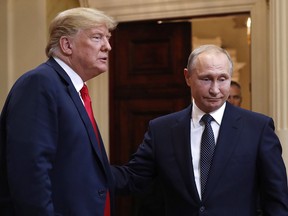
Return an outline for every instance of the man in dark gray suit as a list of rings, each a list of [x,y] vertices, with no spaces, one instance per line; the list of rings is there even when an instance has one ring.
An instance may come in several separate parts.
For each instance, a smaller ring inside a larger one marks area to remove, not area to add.
[[[123,166],[115,166],[112,171],[117,182],[116,186],[119,193],[140,192],[144,190],[151,181],[157,176],[163,191],[165,210],[164,216],[196,216],[200,215],[217,216],[255,216],[257,209],[257,198],[260,193],[263,214],[271,216],[288,216],[288,194],[286,169],[281,155],[282,151],[280,142],[274,131],[274,124],[272,119],[264,115],[236,107],[227,102],[233,68],[233,63],[228,53],[222,48],[212,45],[204,45],[194,50],[189,57],[187,67],[184,71],[186,82],[191,90],[192,104],[184,110],[154,119],[150,121],[148,130],[145,134],[143,141],[129,163]],[[200,161],[202,155],[201,144],[202,133],[204,129],[204,124],[201,119],[206,114],[212,116],[211,126],[213,131],[213,137],[215,149],[212,155],[212,163],[208,173],[208,178],[205,187],[201,185],[203,181],[202,168]]]

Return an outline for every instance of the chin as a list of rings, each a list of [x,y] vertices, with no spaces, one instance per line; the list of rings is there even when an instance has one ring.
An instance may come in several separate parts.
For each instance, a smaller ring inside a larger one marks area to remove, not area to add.
[[[96,75],[96,76],[106,72],[108,70],[104,70],[100,69],[100,71],[98,68]]]
[[[216,105],[209,105],[207,108],[208,111],[211,112],[212,112],[218,109],[222,106],[222,104],[218,104]]]

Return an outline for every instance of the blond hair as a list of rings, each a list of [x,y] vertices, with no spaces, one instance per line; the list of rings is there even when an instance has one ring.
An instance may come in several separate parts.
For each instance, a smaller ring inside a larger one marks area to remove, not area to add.
[[[115,28],[116,28],[117,24],[113,18],[108,16],[103,12],[96,9],[81,7],[69,9],[59,13],[52,21],[49,28],[49,39],[45,51],[48,58],[52,56],[59,47],[59,41],[62,36],[73,36],[80,30],[87,29],[95,27],[102,25],[106,25],[110,32]]]

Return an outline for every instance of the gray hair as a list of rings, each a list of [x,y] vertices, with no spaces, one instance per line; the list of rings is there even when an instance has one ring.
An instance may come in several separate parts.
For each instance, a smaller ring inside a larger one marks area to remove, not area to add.
[[[83,30],[99,26],[104,24],[107,28],[111,31],[116,28],[117,24],[115,20],[111,17],[107,16],[104,12],[91,8],[80,7],[76,8],[69,9],[59,13],[52,21],[49,28],[49,39],[45,51],[48,58],[52,56],[59,47],[59,41],[62,36],[74,36],[79,30]]]
[[[206,44],[208,45],[203,45],[193,50],[188,59],[187,68],[190,74],[193,70],[194,70],[197,59],[200,54],[206,52],[222,53],[226,55],[228,59],[229,63],[229,71],[232,77],[233,69],[233,62],[228,52],[224,49],[218,46],[210,44]]]

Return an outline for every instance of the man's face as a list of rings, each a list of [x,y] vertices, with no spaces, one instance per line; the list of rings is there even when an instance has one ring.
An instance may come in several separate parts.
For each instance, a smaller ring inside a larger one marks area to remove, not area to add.
[[[222,53],[217,53],[212,52],[208,53],[203,53],[199,55],[196,61],[195,65],[195,69],[189,74],[187,69],[184,70],[184,73],[187,85],[191,88],[191,94],[197,106],[203,111],[207,113],[214,111],[221,107],[226,101],[229,95],[231,76],[229,69],[229,64],[228,59],[226,55]]]
[[[240,108],[242,100],[241,93],[241,91],[237,86],[233,85],[231,85],[230,90],[230,94],[228,98],[228,103],[229,101],[232,105],[237,106],[239,106]]]
[[[106,26],[104,25],[90,29],[84,30],[79,31],[72,39],[70,45],[71,45],[72,53],[70,57],[70,62],[73,68],[81,77],[85,81],[90,79],[108,70],[108,54],[111,49],[110,42],[109,44],[110,33]]]

